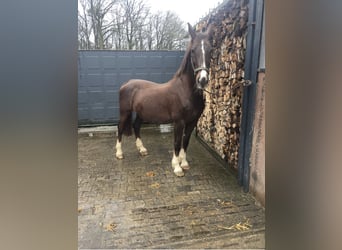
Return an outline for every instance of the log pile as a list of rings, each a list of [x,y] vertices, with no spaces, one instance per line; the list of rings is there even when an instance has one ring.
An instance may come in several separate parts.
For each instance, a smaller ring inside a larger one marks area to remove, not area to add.
[[[199,30],[206,28],[209,23],[214,23],[215,28],[213,40],[213,49],[211,58],[210,79],[207,89],[209,93],[205,92],[206,107],[197,125],[198,133],[201,138],[205,141],[233,168],[237,168],[238,162],[238,158],[240,127],[242,98],[242,85],[244,82],[244,65],[246,46],[248,11],[248,1],[244,0],[230,0],[220,6],[216,9],[204,20],[197,24],[196,29]]]

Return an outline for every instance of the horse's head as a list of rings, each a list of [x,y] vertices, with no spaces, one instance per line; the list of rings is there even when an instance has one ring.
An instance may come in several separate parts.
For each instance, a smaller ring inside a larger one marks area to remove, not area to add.
[[[188,22],[188,28],[191,38],[190,47],[191,45],[190,58],[192,66],[194,71],[196,82],[196,89],[203,89],[208,84],[209,76],[209,71],[211,52],[212,47],[211,46],[211,42],[213,31],[213,26],[211,23],[205,32],[196,32]]]

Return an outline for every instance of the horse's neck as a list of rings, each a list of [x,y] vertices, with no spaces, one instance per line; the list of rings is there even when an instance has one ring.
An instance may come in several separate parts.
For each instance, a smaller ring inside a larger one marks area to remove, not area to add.
[[[180,77],[182,78],[184,83],[187,84],[188,88],[193,90],[194,86],[196,80],[195,79],[194,70],[193,70],[190,58],[190,54],[188,54],[187,57],[188,57],[185,66],[184,64],[184,68]]]
[[[175,75],[175,78],[169,82],[177,88],[182,87],[180,88],[184,88],[188,90],[189,95],[192,95],[197,96],[202,94],[198,91],[194,91],[195,86],[195,76],[190,57],[190,49],[188,49],[185,53],[184,57],[180,66],[178,70]]]

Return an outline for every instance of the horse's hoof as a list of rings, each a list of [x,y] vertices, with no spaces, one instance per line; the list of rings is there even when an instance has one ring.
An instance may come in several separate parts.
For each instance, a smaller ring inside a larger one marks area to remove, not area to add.
[[[184,173],[181,167],[175,167],[174,172],[176,176],[180,177],[184,176]]]
[[[181,168],[185,170],[189,170],[190,168],[189,164],[187,163],[182,163],[181,166]]]
[[[145,156],[148,155],[148,151],[145,149],[146,150],[141,150],[139,151],[141,156]]]
[[[124,158],[123,155],[124,154],[118,154],[117,152],[116,157],[116,158],[120,160]]]

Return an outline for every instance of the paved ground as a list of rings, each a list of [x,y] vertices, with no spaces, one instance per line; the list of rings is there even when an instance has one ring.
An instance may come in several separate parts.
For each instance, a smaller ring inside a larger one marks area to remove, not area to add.
[[[193,136],[191,140],[188,155],[188,159],[191,169],[185,172],[185,177],[178,177],[174,175],[171,168],[172,146],[172,135],[165,126],[162,133],[159,127],[155,126],[142,129],[143,142],[149,151],[149,156],[141,157],[136,149],[133,137],[124,137],[123,145],[124,159],[120,161],[115,158],[114,148],[117,134],[107,129],[89,130],[79,134],[79,177],[78,182],[79,204],[79,249],[142,248],[194,248],[263,249],[265,245],[265,220],[263,208],[256,205],[253,197],[249,194],[245,194],[237,184],[236,179],[213,158]]]

